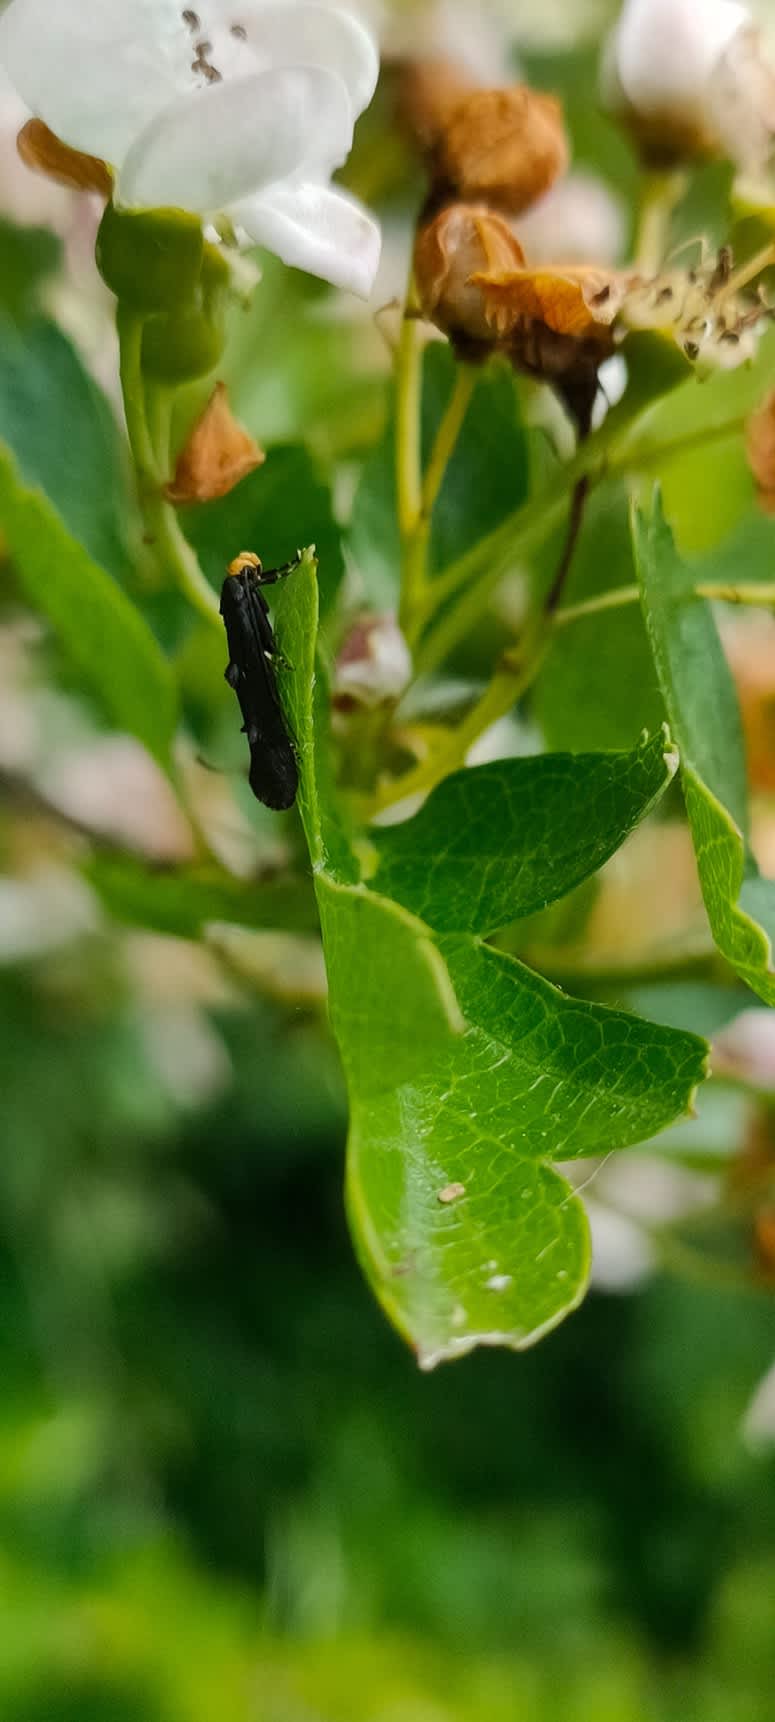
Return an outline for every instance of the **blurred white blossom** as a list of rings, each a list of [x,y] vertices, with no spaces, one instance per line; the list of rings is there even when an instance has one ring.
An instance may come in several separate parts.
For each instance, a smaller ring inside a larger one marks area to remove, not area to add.
[[[735,0],[626,0],[603,60],[603,92],[608,105],[630,119],[648,155],[665,161],[706,153],[726,155],[748,171],[761,172],[770,153],[775,122],[775,74],[764,57],[761,41],[747,8]]]
[[[107,161],[117,172],[117,200],[128,207],[176,207],[215,221],[226,215],[235,230],[278,254],[285,262],[366,296],[370,291],[379,258],[379,227],[363,207],[329,180],[350,152],[355,120],[372,98],[378,71],[377,49],[369,30],[348,12],[303,0],[199,0],[196,9],[165,0],[79,0],[78,7],[41,0],[12,0],[0,19],[0,60],[25,103],[67,144]]]
[[[588,170],[574,170],[558,180],[542,198],[514,221],[514,231],[530,264],[549,262],[611,264],[617,262],[624,252],[627,234],[625,210],[620,201],[601,178]]]
[[[473,84],[487,86],[510,82],[517,74],[513,44],[516,20],[508,0],[487,0],[474,5],[471,0],[430,0],[424,4],[416,4],[391,8],[386,14],[383,7],[381,34],[386,57],[442,61],[464,72]]]

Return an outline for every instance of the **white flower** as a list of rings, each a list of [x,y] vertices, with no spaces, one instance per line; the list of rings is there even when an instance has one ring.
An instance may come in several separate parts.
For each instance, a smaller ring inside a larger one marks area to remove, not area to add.
[[[117,201],[127,207],[178,207],[212,220],[226,214],[235,227],[291,264],[367,296],[379,260],[379,229],[371,217],[351,196],[329,184],[332,172],[345,161],[351,145],[355,120],[372,98],[378,70],[377,50],[369,31],[346,11],[301,0],[201,0],[192,8],[167,0],[12,0],[0,18],[0,61],[29,108],[69,145],[107,161],[117,171]]]
[[[775,78],[762,53],[760,41],[747,8],[736,0],[626,0],[603,59],[603,93],[611,108],[622,110],[641,131],[641,139],[654,158],[710,153],[725,154],[745,167],[761,168],[770,149],[775,115]]]

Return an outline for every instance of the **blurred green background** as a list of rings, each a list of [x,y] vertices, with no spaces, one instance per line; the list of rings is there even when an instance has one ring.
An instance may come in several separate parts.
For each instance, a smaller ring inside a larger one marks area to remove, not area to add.
[[[593,1292],[580,1312],[530,1354],[482,1353],[424,1378],[376,1308],[352,1258],[341,1194],[346,1114],[339,1070],[316,986],[267,984],[267,966],[237,960],[233,941],[184,937],[185,912],[160,908],[165,863],[186,846],[151,780],[121,777],[130,853],[144,856],[136,899],[124,879],[114,920],[90,891],[91,827],[109,826],[94,852],[103,867],[122,840],[118,810],[90,803],[81,774],[62,787],[60,757],[96,760],[103,787],[118,759],[92,754],[103,728],[2,566],[0,595],[0,1138],[0,1722],[770,1722],[775,1716],[775,1455],[746,1436],[746,1411],[775,1354],[773,1299],[703,1271],[654,1274],[624,1294]],[[383,420],[388,347],[368,314],[347,323],[320,289],[269,266],[253,312],[235,327],[229,374],[237,411],[266,444],[304,438],[341,517]],[[1,275],[6,403],[20,401],[40,479],[54,492],[62,423],[49,409],[58,385],[27,304],[31,286],[49,271],[60,285],[47,304],[110,388],[109,308],[94,288],[89,234],[66,226],[68,277],[30,183],[10,168],[14,115],[7,111],[0,208],[35,234],[6,228]],[[532,6],[525,63],[568,93],[578,161],[606,167],[620,197],[633,192],[632,154],[591,101],[601,10]],[[174,608],[139,579],[138,589],[165,645],[176,645],[190,726],[208,757],[238,773],[244,763],[220,664],[194,632],[182,642]],[[296,854],[293,836],[260,814],[237,779],[213,774],[211,825],[235,877]],[[90,525],[109,570],[132,588],[137,539],[120,452],[100,405],[84,467],[110,505]],[[381,205],[401,276],[419,184],[388,148],[379,98],[352,167],[352,182]],[[689,539],[693,509],[708,531],[707,491],[676,483]],[[711,171],[683,219],[701,223],[718,187]],[[313,468],[291,468],[290,495],[311,497]]]
[[[6,971],[3,989],[3,1096],[0,1459],[1,1564],[0,1715],[21,1722],[401,1722],[609,1722],[762,1722],[772,1714],[775,1467],[743,1444],[740,1418],[773,1350],[772,1304],[660,1277],[637,1297],[597,1296],[530,1355],[483,1354],[423,1378],[372,1302],[354,1265],[341,1209],[343,1117],[334,1053],[303,1012],[214,1009],[210,1021],[230,1068],[217,1099],[182,1108],[163,1074],[164,1019],[93,985],[88,1001],[72,975],[50,960],[37,972]],[[177,1022],[178,1079],[186,1032]]]

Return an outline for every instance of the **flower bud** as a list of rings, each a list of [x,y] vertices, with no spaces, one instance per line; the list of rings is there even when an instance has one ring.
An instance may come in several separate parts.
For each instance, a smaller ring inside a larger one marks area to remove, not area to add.
[[[374,708],[381,705],[397,703],[411,679],[412,665],[408,645],[393,615],[365,615],[356,622],[343,644],[336,661],[334,685],[334,707],[341,712],[350,712],[359,707]]]
[[[506,213],[519,214],[540,198],[568,166],[569,154],[561,105],[553,96],[519,85],[499,90],[473,90],[456,103],[449,114],[438,139],[435,156],[435,179],[459,198],[469,201],[482,200]]]
[[[145,318],[142,342],[142,368],[145,375],[158,382],[176,385],[205,376],[217,365],[225,345],[225,308],[231,285],[231,271],[227,259],[216,246],[206,242],[203,246],[199,270],[188,297],[181,300],[175,308]]]
[[[765,61],[747,9],[736,0],[626,0],[619,21],[607,47],[602,66],[602,92],[607,105],[629,126],[648,166],[668,168],[699,157],[726,156],[752,171],[761,168],[770,148],[775,119],[775,77]]]
[[[175,209],[134,210],[119,208],[110,202],[106,207],[97,238],[96,257],[101,275],[118,300],[137,311],[154,312],[172,311],[192,298],[200,281],[205,248],[200,217]]]
[[[486,351],[492,346],[494,337],[480,287],[471,283],[474,276],[518,269],[524,262],[522,250],[506,222],[485,207],[457,203],[449,206],[419,231],[415,248],[415,278],[422,308],[427,318],[456,342],[483,343]]]
[[[238,424],[231,411],[226,384],[218,382],[203,412],[194,425],[179,456],[173,482],[165,488],[168,499],[177,505],[208,502],[226,496],[244,477],[264,463],[265,455],[245,429]]]
[[[443,59],[424,59],[406,62],[401,66],[397,95],[398,118],[413,144],[426,156],[433,156],[456,108],[477,86],[460,67]]]
[[[151,315],[144,323],[142,339],[142,368],[144,375],[157,382],[176,385],[206,376],[218,363],[225,347],[225,325],[222,316],[214,316],[197,309]]]

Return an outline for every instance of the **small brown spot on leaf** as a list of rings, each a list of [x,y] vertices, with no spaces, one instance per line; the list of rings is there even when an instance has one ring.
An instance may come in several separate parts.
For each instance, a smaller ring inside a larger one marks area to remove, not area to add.
[[[455,1202],[464,1196],[466,1192],[464,1185],[458,1182],[454,1182],[446,1186],[437,1193],[437,1200],[443,1205],[449,1205]]]

